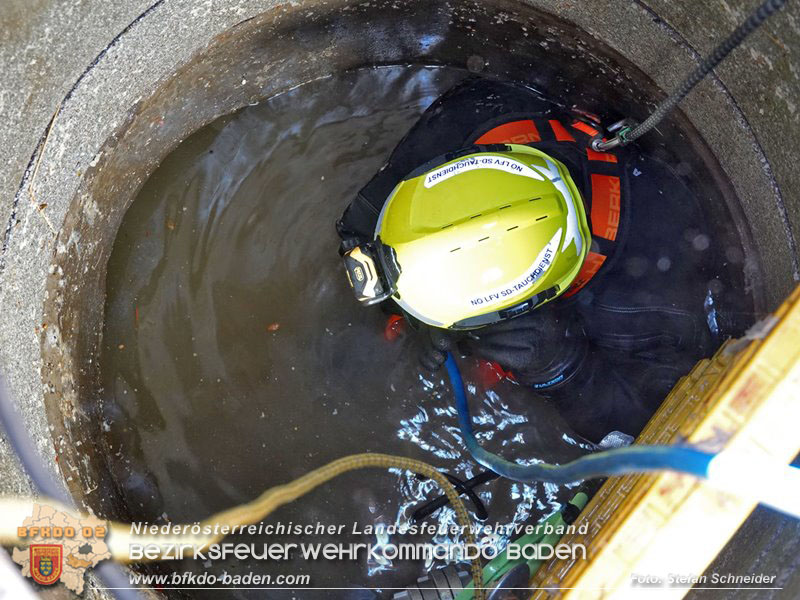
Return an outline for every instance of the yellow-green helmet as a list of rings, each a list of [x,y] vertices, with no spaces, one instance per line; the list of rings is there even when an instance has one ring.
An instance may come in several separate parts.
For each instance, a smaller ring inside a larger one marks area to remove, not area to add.
[[[576,277],[590,246],[590,233],[581,196],[564,165],[543,152],[524,145],[505,145],[501,151],[470,153],[436,166],[419,168],[396,186],[380,213],[371,250],[374,259],[357,267],[380,277],[371,288],[374,301],[390,295],[403,310],[426,324],[442,328],[465,329],[480,327],[530,311],[564,292]],[[347,271],[353,282],[353,261]]]

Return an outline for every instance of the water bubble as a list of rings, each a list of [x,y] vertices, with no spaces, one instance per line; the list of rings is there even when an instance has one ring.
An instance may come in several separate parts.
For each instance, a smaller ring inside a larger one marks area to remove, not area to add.
[[[636,256],[628,259],[625,264],[625,269],[630,276],[638,278],[644,275],[648,269],[648,260],[645,258],[640,256]]]
[[[725,255],[728,261],[734,264],[741,264],[744,260],[744,255],[742,250],[738,247],[732,246],[728,246],[725,250]]]
[[[692,239],[692,244],[695,250],[700,251],[704,251],[709,248],[710,244],[710,240],[708,236],[704,234],[698,234]]]
[[[470,72],[477,73],[483,71],[485,67],[486,63],[483,57],[476,55],[471,55],[467,60],[466,64],[467,68]]]
[[[711,293],[716,295],[721,294],[724,288],[724,285],[721,280],[715,278],[710,280],[708,284],[708,288]]]

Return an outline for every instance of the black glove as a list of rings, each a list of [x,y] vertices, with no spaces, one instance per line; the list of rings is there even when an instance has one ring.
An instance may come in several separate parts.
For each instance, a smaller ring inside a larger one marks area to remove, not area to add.
[[[447,330],[425,326],[420,331],[422,346],[420,353],[420,364],[428,371],[435,372],[439,370],[446,360],[448,352],[455,348],[459,336],[455,333]]]
[[[498,363],[506,370],[511,371],[519,383],[541,389],[549,387],[570,378],[580,366],[588,347],[579,316],[573,311],[555,311],[547,306],[528,314],[477,330],[464,342],[465,350],[482,359]]]

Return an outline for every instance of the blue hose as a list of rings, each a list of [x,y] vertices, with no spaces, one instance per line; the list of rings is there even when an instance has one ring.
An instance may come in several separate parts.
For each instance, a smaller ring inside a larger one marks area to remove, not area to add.
[[[709,463],[715,455],[699,451],[693,448],[676,446],[642,446],[638,445],[595,453],[562,465],[542,463],[531,465],[521,465],[507,460],[482,448],[475,437],[462,378],[452,353],[448,353],[445,364],[455,396],[460,430],[468,451],[479,464],[506,478],[521,482],[542,481],[564,484],[599,477],[664,470],[669,470],[688,473],[701,478],[707,477]]]

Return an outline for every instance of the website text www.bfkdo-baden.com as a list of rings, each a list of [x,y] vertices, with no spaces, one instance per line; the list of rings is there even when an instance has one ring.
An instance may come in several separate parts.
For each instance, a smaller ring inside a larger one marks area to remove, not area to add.
[[[307,574],[280,574],[276,575],[251,573],[239,574],[224,573],[217,575],[206,572],[197,573],[185,571],[166,574],[146,574],[131,572],[129,578],[131,586],[151,588],[166,588],[221,587],[254,587],[258,586],[271,587],[305,587],[311,585],[311,576]]]

